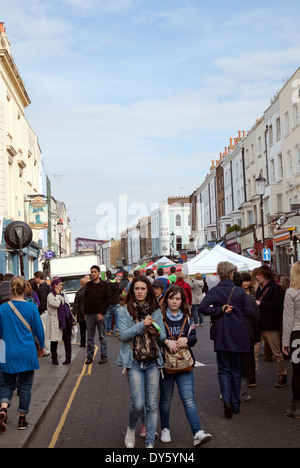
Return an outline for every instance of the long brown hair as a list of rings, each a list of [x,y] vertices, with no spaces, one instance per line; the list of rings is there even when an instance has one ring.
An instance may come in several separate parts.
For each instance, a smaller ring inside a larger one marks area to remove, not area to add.
[[[162,308],[161,306],[163,318],[166,319],[166,315],[168,307],[168,300],[169,296],[171,298],[179,293],[181,294],[181,298],[182,302],[180,308],[181,312],[187,317],[191,316],[190,315],[190,311],[186,298],[185,292],[183,288],[179,286],[174,284],[168,288],[163,301]]]
[[[134,304],[136,300],[134,292],[134,285],[138,282],[142,282],[147,285],[148,291],[146,298],[146,302],[149,306],[151,313],[159,308],[153,286],[149,280],[144,276],[140,275],[133,279],[128,292],[125,303],[130,314],[136,321],[137,317],[136,310]]]

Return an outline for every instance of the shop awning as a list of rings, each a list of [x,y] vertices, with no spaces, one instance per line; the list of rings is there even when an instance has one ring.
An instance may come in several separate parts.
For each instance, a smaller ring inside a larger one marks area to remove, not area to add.
[[[296,215],[287,219],[287,220],[284,224],[280,226],[280,229],[285,230],[283,229],[288,229],[293,227],[295,228],[300,227],[300,215]]]

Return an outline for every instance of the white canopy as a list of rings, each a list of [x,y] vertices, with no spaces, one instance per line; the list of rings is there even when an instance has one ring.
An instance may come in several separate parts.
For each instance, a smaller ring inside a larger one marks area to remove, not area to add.
[[[260,262],[235,253],[223,247],[217,245],[217,246],[210,250],[204,250],[194,258],[182,265],[182,272],[186,275],[195,275],[196,273],[205,274],[211,274],[217,272],[217,267],[218,263],[224,261],[228,261],[232,263],[237,267],[238,271],[251,271],[261,266]]]
[[[165,256],[164,256],[161,258],[151,266],[153,267],[158,266],[170,265],[174,265],[176,264]]]

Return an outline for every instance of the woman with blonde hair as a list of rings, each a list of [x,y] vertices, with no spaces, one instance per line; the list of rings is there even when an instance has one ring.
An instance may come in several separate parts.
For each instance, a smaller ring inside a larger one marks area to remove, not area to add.
[[[19,398],[19,406],[18,411],[20,414],[18,428],[20,430],[26,429],[28,425],[26,418],[28,412],[31,399],[31,391],[34,378],[34,371],[39,369],[39,365],[34,337],[36,336],[42,349],[40,356],[44,355],[44,331],[39,312],[35,304],[28,302],[24,299],[24,295],[26,288],[26,282],[24,278],[20,277],[15,277],[11,283],[12,300],[0,306],[0,339],[5,343],[6,351],[5,362],[1,362],[1,367],[3,374],[3,386],[0,393],[0,432],[5,432],[7,428],[7,410],[10,406],[13,394],[18,382]]]
[[[283,336],[282,341],[283,349],[283,353],[287,355],[291,354],[292,360],[293,375],[292,380],[292,392],[293,396],[292,401],[292,408],[287,411],[287,416],[292,417],[296,419],[300,419],[300,350],[299,346],[300,342],[300,262],[296,262],[292,267],[291,272],[291,281],[290,288],[286,291],[284,303],[283,322]]]

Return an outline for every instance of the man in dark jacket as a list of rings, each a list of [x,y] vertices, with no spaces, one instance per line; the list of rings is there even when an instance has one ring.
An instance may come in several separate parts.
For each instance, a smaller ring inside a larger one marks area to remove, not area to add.
[[[278,380],[275,386],[278,387],[283,387],[287,385],[287,373],[281,349],[281,336],[280,332],[282,327],[282,320],[284,297],[281,287],[274,282],[272,270],[268,266],[264,265],[257,270],[256,279],[259,284],[256,295],[256,301],[260,310],[261,318],[262,337],[268,344],[276,361],[277,366]]]
[[[107,338],[106,334],[107,326],[107,311],[109,306],[111,294],[110,285],[100,278],[100,269],[97,265],[91,266],[91,275],[92,281],[87,283],[84,298],[84,311],[87,329],[88,338],[87,347],[87,357],[86,364],[90,364],[93,362],[94,352],[94,341],[96,328],[98,329],[101,352],[101,356],[99,364],[104,364],[108,361]]]
[[[215,339],[214,348],[217,354],[218,374],[221,392],[224,404],[225,417],[231,418],[234,413],[238,413],[240,409],[240,396],[242,373],[242,365],[243,353],[250,353],[250,340],[245,318],[248,316],[253,316],[253,308],[248,300],[245,292],[242,288],[234,287],[233,279],[235,266],[229,262],[220,262],[217,268],[217,272],[221,281],[218,285],[209,290],[200,305],[199,310],[200,313],[211,316],[214,320],[218,320],[215,324]]]
[[[40,301],[39,312],[41,316],[47,309],[47,298],[49,293],[51,292],[51,288],[45,280],[44,273],[40,271],[37,271],[34,275],[35,278],[39,288],[38,289],[38,293],[37,293]]]
[[[80,328],[80,347],[86,347],[86,325],[84,313],[84,309],[85,295],[87,281],[84,277],[80,281],[80,285],[81,289],[76,293],[73,308],[73,315],[75,316]]]
[[[43,271],[38,271],[34,273],[35,280],[38,286],[38,292],[37,292],[40,303],[39,310],[45,333],[46,334],[47,319],[48,315],[47,306],[47,298],[51,291],[50,285],[45,281],[45,277]],[[45,358],[50,354],[50,341],[45,339]]]

